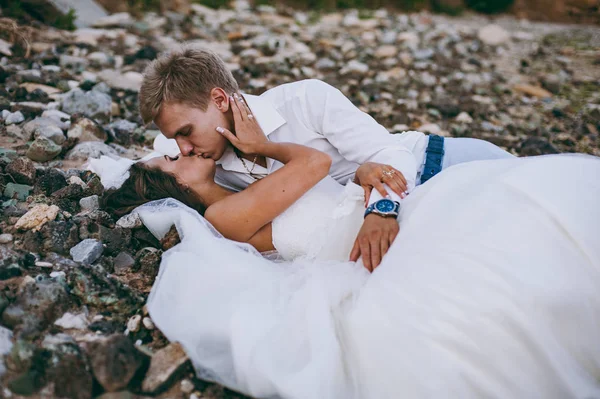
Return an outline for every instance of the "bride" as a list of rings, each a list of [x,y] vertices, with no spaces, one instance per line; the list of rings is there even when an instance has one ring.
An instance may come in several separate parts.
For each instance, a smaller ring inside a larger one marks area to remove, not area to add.
[[[285,166],[239,193],[231,193],[214,184],[214,161],[198,157],[158,158],[133,166],[124,187],[107,196],[106,205],[121,214],[134,210],[159,239],[175,224],[182,242],[165,253],[148,302],[149,314],[168,339],[182,343],[199,376],[257,397],[308,398],[596,398],[600,397],[600,222],[600,160],[585,156],[552,156],[467,163],[449,168],[405,197],[400,210],[401,232],[389,241],[389,248],[379,267],[371,274],[361,264],[347,261],[364,214],[364,194],[354,182],[343,187],[327,176],[329,156],[304,146],[268,142],[250,119],[245,128],[236,128],[237,136],[224,129],[218,129],[239,151],[278,159]],[[368,163],[356,172],[356,182],[369,167]]]

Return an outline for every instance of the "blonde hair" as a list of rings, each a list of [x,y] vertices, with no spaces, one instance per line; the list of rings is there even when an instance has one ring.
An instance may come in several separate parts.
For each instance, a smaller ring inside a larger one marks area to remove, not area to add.
[[[193,45],[183,45],[172,51],[162,54],[149,65],[144,72],[144,76],[139,95],[140,114],[145,124],[154,120],[159,113],[162,105],[167,102],[182,103],[200,108],[203,112],[207,109],[209,102],[209,95],[211,90],[216,87],[222,88],[228,93],[239,92],[239,87],[235,79],[221,58],[213,51]]]

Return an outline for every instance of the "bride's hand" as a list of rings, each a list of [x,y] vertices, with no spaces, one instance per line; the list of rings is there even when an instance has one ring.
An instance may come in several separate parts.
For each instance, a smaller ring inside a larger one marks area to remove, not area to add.
[[[255,155],[257,145],[269,141],[249,108],[241,96],[236,93],[229,97],[231,109],[233,114],[235,134],[225,128],[217,127],[216,130],[227,138],[235,148],[245,154]]]
[[[381,164],[373,162],[366,162],[359,167],[356,172],[354,181],[363,188],[365,195],[365,205],[368,204],[372,189],[376,189],[383,197],[387,197],[388,194],[383,184],[385,183],[392,190],[402,198],[406,197],[407,185],[406,180],[401,172],[389,165]]]

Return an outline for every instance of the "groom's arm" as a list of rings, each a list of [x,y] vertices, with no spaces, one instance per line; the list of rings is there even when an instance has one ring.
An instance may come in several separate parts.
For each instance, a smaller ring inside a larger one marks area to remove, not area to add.
[[[360,164],[368,162],[375,162],[392,166],[403,174],[406,180],[408,191],[412,190],[415,185],[417,170],[415,155],[401,141],[400,137],[391,134],[371,116],[357,108],[354,104],[337,89],[326,83],[318,80],[306,80],[304,87],[305,92],[303,102],[306,119],[314,130],[323,134],[332,145],[337,148],[341,155],[348,160]],[[377,190],[373,190],[369,203],[382,198]],[[389,195],[395,200],[400,201],[400,197],[386,186]],[[414,135],[414,141],[419,136]]]
[[[369,115],[361,111],[337,89],[326,83],[318,80],[306,80],[304,84],[304,94],[303,109],[307,121],[314,130],[324,135],[328,140],[346,159],[361,164],[369,161],[390,165],[404,174],[407,184],[407,190],[410,191],[415,185],[417,170],[416,160],[413,153],[400,142],[399,138],[392,135]],[[395,220],[370,214],[365,220],[357,238],[351,256],[351,260],[357,260],[361,255],[366,268],[372,270],[378,266],[398,232],[399,226]],[[382,198],[378,191],[374,189],[371,194],[369,204]],[[401,198],[386,186],[389,197],[400,202]],[[419,135],[413,135],[415,142]]]

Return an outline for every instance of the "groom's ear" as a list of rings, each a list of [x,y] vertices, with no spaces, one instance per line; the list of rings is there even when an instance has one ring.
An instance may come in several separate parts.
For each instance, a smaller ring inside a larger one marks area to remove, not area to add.
[[[227,112],[229,109],[229,95],[221,88],[216,87],[212,89],[210,93],[211,99],[215,104],[217,108],[222,112]]]

